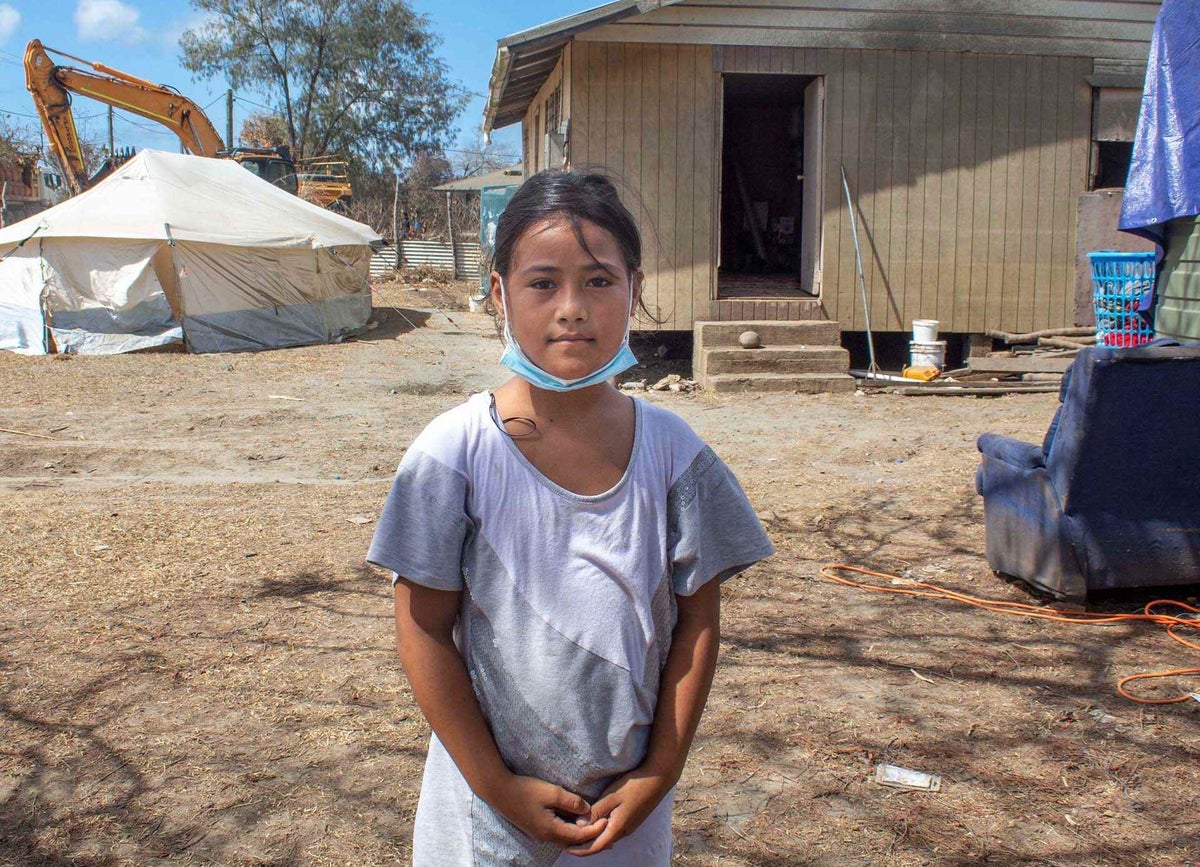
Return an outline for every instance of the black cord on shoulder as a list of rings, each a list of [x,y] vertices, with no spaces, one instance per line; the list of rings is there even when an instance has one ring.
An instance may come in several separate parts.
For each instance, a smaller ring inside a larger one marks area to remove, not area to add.
[[[520,416],[514,416],[501,419],[502,429],[511,439],[522,439],[531,437],[537,433],[537,426],[535,421],[531,418]],[[509,423],[520,423],[528,427],[528,430],[518,433],[514,433],[508,430]]]
[[[512,416],[501,419],[498,415],[494,395],[491,395],[489,410],[493,421],[501,431],[512,439],[522,439],[534,436],[537,432],[537,425],[533,419],[522,416]],[[520,423],[529,429],[515,434],[508,430],[509,423]]]

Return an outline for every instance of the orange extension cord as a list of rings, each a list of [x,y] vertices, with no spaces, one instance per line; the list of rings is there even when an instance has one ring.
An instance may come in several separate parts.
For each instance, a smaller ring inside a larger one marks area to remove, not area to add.
[[[910,596],[956,601],[994,613],[1044,620],[1072,625],[1095,626],[1132,622],[1141,622],[1164,626],[1171,639],[1191,649],[1200,651],[1200,646],[1178,635],[1179,630],[1200,631],[1200,620],[1187,616],[1200,614],[1200,609],[1178,601],[1158,600],[1148,603],[1141,614],[1106,614],[1095,612],[1066,612],[1035,605],[970,596],[925,582],[845,564],[828,564],[819,569],[822,576],[839,584],[866,590]],[[1190,693],[1166,699],[1151,699],[1139,697],[1127,691],[1124,685],[1140,680],[1200,674],[1200,667],[1140,673],[1122,678],[1117,684],[1117,692],[1130,701],[1152,705],[1171,704],[1200,699]],[[887,580],[897,587],[853,580],[838,574],[846,572]],[[1179,609],[1188,614],[1176,615],[1157,613],[1157,609],[1169,606]]]

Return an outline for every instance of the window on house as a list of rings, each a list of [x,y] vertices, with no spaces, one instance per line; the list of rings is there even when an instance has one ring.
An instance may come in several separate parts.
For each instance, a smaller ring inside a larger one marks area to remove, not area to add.
[[[1141,100],[1141,90],[1136,88],[1112,87],[1095,87],[1093,91],[1092,157],[1090,177],[1090,189],[1124,188],[1129,171]]]

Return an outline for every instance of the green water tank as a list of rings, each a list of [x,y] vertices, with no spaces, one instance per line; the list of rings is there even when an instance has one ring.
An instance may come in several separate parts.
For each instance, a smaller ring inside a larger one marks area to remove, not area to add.
[[[1165,337],[1185,341],[1200,341],[1200,223],[1195,216],[1174,219],[1168,223],[1165,241],[1165,253],[1158,280],[1155,319],[1155,332],[1157,337]]]

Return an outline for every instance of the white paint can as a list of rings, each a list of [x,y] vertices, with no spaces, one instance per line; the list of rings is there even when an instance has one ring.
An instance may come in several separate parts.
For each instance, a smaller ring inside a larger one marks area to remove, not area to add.
[[[912,340],[916,343],[925,343],[930,344],[936,342],[938,338],[939,320],[920,319],[912,321]]]
[[[910,344],[910,366],[914,368],[925,367],[934,367],[940,370],[944,370],[947,341],[937,341],[921,342],[913,340]]]

